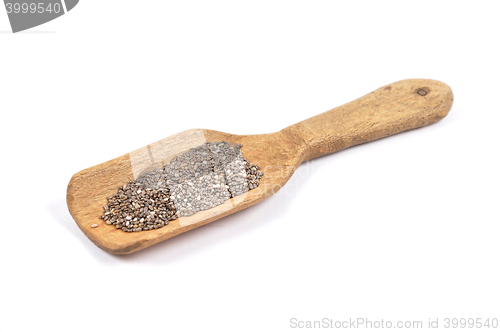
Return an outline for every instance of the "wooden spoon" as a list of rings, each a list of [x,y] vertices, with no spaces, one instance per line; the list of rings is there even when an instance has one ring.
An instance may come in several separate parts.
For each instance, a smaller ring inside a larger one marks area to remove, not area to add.
[[[356,145],[431,124],[445,117],[452,106],[453,96],[451,89],[442,82],[424,79],[408,79],[384,86],[356,100],[288,127],[276,133],[257,135],[236,135],[210,130],[202,129],[185,131],[122,156],[76,173],[70,181],[67,191],[67,202],[71,215],[85,235],[99,247],[113,254],[130,254],[253,205],[273,195],[284,185],[302,162]],[[242,154],[251,162],[258,165],[264,173],[259,186],[216,207],[171,221],[167,226],[154,230],[128,233],[109,225],[99,218],[103,213],[103,206],[107,204],[107,198],[143,170],[166,163],[175,156],[206,142],[226,141],[235,144],[242,143]],[[99,226],[92,228],[93,223]]]

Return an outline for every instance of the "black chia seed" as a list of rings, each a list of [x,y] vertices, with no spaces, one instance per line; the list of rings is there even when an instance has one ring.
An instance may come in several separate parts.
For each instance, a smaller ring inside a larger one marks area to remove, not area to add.
[[[257,165],[251,164],[241,153],[241,143],[233,146],[223,140],[222,142],[208,142],[195,148],[175,158],[161,169],[145,172],[119,189],[117,193],[108,198],[108,203],[104,208],[104,213],[101,217],[106,223],[127,232],[134,232],[157,229],[167,225],[170,221],[221,205],[230,198],[235,197],[257,187],[263,174]]]

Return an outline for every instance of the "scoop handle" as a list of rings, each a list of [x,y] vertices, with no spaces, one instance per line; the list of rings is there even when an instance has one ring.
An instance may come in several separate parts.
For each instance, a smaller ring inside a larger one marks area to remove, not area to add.
[[[342,150],[349,147],[434,123],[445,117],[451,108],[453,101],[453,93],[449,86],[439,81],[426,79],[409,79],[396,82],[380,88],[358,99],[331,110],[305,120],[282,130],[284,134],[290,135],[305,145],[304,161]]]

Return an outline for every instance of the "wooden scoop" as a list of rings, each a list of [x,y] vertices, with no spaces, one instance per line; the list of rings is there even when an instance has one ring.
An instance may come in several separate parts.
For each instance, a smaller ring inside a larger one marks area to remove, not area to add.
[[[446,116],[452,105],[453,95],[450,87],[439,81],[423,79],[410,79],[397,82],[378,89],[356,100],[288,127],[276,133],[257,135],[236,135],[210,130],[202,129],[185,131],[122,156],[76,173],[70,181],[67,191],[67,202],[71,215],[85,235],[99,247],[113,254],[130,254],[258,203],[276,193],[287,181],[302,162],[360,144],[434,123]],[[223,204],[187,217],[181,217],[158,229],[147,231],[128,233],[107,224],[99,217],[103,214],[103,206],[107,204],[107,198],[117,192],[118,188],[136,178],[138,173],[152,167],[166,163],[175,156],[204,143],[223,141],[235,144],[241,143],[243,156],[260,167],[264,174],[258,187],[228,200]]]

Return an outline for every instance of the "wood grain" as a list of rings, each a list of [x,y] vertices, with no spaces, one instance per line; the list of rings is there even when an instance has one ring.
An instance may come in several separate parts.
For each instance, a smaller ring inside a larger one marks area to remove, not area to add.
[[[152,144],[144,148],[76,173],[70,181],[67,191],[67,202],[70,213],[84,234],[99,247],[113,254],[129,254],[145,248],[253,205],[276,193],[287,181],[302,162],[360,144],[402,132],[431,124],[445,117],[453,104],[453,95],[451,89],[445,84],[436,80],[410,79],[387,85],[356,100],[298,123],[275,133],[259,135],[236,135],[210,130],[200,129],[181,133]],[[173,154],[171,150],[176,149],[177,154],[190,146],[186,144],[185,136],[194,137],[193,144],[199,145],[200,137],[207,141],[223,141],[243,144],[242,151],[243,155],[252,162],[260,166],[264,173],[259,187],[232,199],[221,205],[209,210],[199,212],[192,216],[180,218],[157,230],[127,233],[105,224],[99,217],[102,213],[108,197],[117,192],[118,188],[134,178],[134,170],[139,166],[143,169],[164,159],[169,160]],[[91,224],[98,224],[98,228],[91,228]]]

